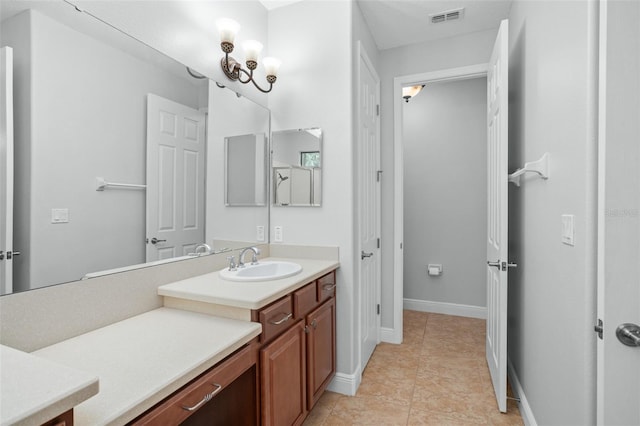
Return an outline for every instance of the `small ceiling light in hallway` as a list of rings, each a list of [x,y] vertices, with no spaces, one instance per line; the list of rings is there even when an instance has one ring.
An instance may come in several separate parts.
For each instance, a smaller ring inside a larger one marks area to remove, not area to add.
[[[404,87],[402,89],[402,96],[404,100],[408,103],[410,99],[414,97],[421,92],[425,85],[414,85],[416,86],[412,86]]]

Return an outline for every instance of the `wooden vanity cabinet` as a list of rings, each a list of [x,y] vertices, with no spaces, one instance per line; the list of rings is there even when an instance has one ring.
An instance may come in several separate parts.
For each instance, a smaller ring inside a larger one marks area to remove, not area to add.
[[[130,425],[155,425],[159,426],[176,425],[195,426],[204,425],[234,425],[253,426],[259,423],[258,400],[259,396],[258,383],[258,344],[257,339],[250,344],[240,349],[131,422]]]
[[[318,400],[335,374],[336,358],[336,350],[335,343],[336,339],[335,302],[335,298],[331,298],[307,316],[306,324],[307,374],[307,409],[310,411]]]
[[[67,411],[44,423],[40,426],[74,426],[73,413],[73,408]]]
[[[335,271],[328,274],[304,286],[261,310],[252,312],[252,320],[261,322],[263,326],[262,347],[260,351],[261,387],[261,414],[263,426],[288,426],[301,424],[308,413],[320,397],[335,374],[336,345],[335,292]]]
[[[261,387],[262,425],[298,425],[302,423],[307,414],[306,391],[306,355],[304,323],[299,320],[295,325],[261,350]]]

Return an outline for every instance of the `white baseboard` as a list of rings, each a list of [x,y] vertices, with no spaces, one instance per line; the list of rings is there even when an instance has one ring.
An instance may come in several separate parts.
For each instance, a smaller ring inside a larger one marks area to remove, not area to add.
[[[443,314],[482,319],[486,319],[487,315],[487,311],[486,307],[439,302],[411,299],[404,298],[404,309],[426,312]]]
[[[529,404],[521,384],[516,373],[512,363],[510,359],[508,359],[508,374],[509,378],[514,394],[519,400],[519,410],[525,426],[537,426],[531,407]]]
[[[381,327],[380,334],[381,342],[396,344],[402,344],[402,333],[397,333],[397,329]]]
[[[347,374],[336,372],[336,375],[327,387],[327,390],[338,393],[350,396],[354,396],[359,386],[361,381],[362,375],[360,371],[360,367],[359,366],[354,374]]]

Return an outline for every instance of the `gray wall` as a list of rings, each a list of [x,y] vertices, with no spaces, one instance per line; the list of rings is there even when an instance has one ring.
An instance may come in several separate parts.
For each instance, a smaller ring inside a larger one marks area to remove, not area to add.
[[[487,176],[486,153],[486,77],[448,82],[427,84],[421,93],[407,103],[403,103],[404,183],[404,298],[409,299],[486,307],[485,281]],[[427,263],[443,263],[444,273],[440,276],[428,276]]]
[[[596,29],[589,20],[595,17],[589,13],[595,2],[575,1],[515,1],[511,10],[509,39],[510,63],[509,160],[511,168],[521,167],[524,162],[538,160],[545,151],[551,154],[551,175],[548,181],[527,177],[519,189],[510,184],[510,223],[509,227],[510,257],[520,265],[509,273],[509,298],[508,342],[509,356],[538,423],[546,425],[595,424],[595,334],[592,329],[595,319],[595,160],[596,156],[594,103],[595,55],[593,51]],[[575,214],[575,247],[561,244],[561,214]]]
[[[394,152],[393,81],[395,77],[478,64],[488,63],[498,28],[466,35],[380,51],[379,73],[381,80],[381,167],[384,172],[382,182],[382,296],[381,323],[383,328],[394,328],[394,311],[393,268],[394,264],[393,247],[394,234],[393,230],[394,216]]]

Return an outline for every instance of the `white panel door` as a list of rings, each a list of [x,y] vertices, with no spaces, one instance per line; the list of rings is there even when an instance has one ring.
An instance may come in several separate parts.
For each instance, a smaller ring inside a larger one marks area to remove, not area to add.
[[[610,0],[601,2],[600,23],[601,48],[600,54],[599,196],[598,297],[598,318],[603,321],[602,339],[597,339],[597,419],[599,425],[640,425],[640,44],[640,2]],[[625,324],[632,324],[624,327],[630,334],[625,345],[618,339],[617,329]]]
[[[0,115],[0,294],[7,294],[13,292],[12,263],[11,255],[7,256],[13,249],[13,163],[14,159],[13,148],[14,144],[13,135],[13,52],[11,47],[3,47],[0,51],[0,106],[1,110]]]
[[[359,72],[359,96],[358,100],[359,120],[357,156],[358,160],[358,203],[360,264],[361,330],[361,368],[364,369],[376,346],[380,340],[380,290],[381,269],[379,244],[380,228],[380,184],[379,180],[380,148],[378,107],[379,103],[379,79],[371,63],[360,47]]]
[[[488,108],[488,198],[487,279],[486,356],[500,412],[506,412],[507,334],[507,281],[508,259],[508,171],[508,48],[508,20],[502,20],[490,60],[487,78],[488,90],[487,96]]]
[[[199,111],[153,94],[149,94],[147,100],[147,177],[146,208],[147,262],[180,256],[195,252],[196,244],[204,243],[205,207],[205,114]]]

